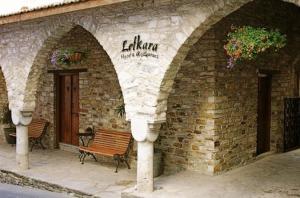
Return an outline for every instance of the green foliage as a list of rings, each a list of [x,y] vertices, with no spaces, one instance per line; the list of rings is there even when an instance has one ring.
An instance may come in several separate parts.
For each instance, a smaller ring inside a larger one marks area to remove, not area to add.
[[[229,58],[227,67],[232,68],[236,62],[243,60],[252,60],[256,58],[261,53],[266,51],[267,49],[277,51],[286,45],[286,35],[282,35],[278,30],[271,30],[269,31],[264,28],[256,28],[249,26],[244,26],[242,27],[232,27],[232,32],[229,32],[227,36],[226,43],[224,47]]]
[[[82,59],[86,58],[87,52],[88,51],[82,51],[76,50],[72,48],[64,48],[66,49],[55,50],[52,54],[50,60],[53,65],[68,65],[72,63],[75,63],[82,60]],[[78,56],[80,56],[79,58],[78,60]],[[74,59],[75,58],[77,59]]]
[[[115,109],[115,113],[116,112],[118,116],[123,117],[125,116],[125,104],[124,104],[117,106],[117,108]]]
[[[121,105],[117,106],[116,110],[115,108],[115,113],[120,117],[124,117],[126,114],[124,101]],[[123,99],[123,95],[121,90],[120,93],[119,99],[122,100]]]

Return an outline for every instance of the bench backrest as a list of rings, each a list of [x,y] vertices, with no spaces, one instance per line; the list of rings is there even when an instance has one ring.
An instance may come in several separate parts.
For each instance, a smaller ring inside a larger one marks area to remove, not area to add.
[[[95,134],[95,136],[93,142],[91,146],[94,147],[102,147],[109,148],[115,150],[121,151],[122,152],[126,152],[127,149],[131,140],[132,135],[131,134],[130,132],[121,132],[112,130],[102,129],[98,129]]]
[[[29,124],[28,129],[28,133],[29,137],[33,137],[37,138],[41,136],[42,136],[45,131],[47,126],[48,126],[49,122],[47,120],[41,119],[33,119],[31,123]]]

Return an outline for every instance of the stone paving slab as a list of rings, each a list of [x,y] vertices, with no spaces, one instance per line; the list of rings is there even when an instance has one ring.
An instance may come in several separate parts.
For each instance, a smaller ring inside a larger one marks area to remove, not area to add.
[[[19,171],[16,166],[15,157],[15,148],[5,144],[0,144],[0,169],[11,171],[21,175],[54,184],[77,190],[81,192],[98,196],[102,198],[109,197],[121,197],[121,192],[127,188],[135,185],[136,177],[136,170],[129,170],[126,168],[120,168],[118,173],[114,173],[115,167],[108,164],[102,164],[99,162],[94,162],[92,159],[86,158],[87,159],[84,165],[80,164],[79,159],[77,154],[59,150],[43,150],[35,149],[30,154],[30,169],[26,171]]]

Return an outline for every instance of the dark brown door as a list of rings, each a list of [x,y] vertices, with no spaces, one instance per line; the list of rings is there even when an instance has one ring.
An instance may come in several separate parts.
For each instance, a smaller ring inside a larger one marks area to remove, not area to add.
[[[258,78],[258,118],[257,122],[258,126],[257,133],[257,155],[266,152],[270,150],[270,135],[271,113],[271,76],[267,75]]]
[[[79,74],[70,74],[66,75],[61,75],[59,78],[59,87],[60,91],[59,98],[59,128],[60,142],[73,145],[78,145],[79,143],[77,134],[79,129]]]

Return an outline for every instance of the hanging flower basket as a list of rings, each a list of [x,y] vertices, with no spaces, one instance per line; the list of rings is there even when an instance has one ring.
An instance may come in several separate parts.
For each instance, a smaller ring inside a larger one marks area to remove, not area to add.
[[[86,58],[86,52],[76,51],[74,49],[68,48],[66,49],[64,49],[56,50],[52,53],[50,61],[51,61],[52,65],[56,66],[59,65],[69,65],[72,63],[77,63],[81,61],[85,58]]]
[[[232,31],[228,33],[226,41],[224,48],[228,57],[228,61],[227,68],[233,68],[235,64],[243,60],[252,60],[256,58],[260,54],[268,50],[277,51],[282,48],[286,45],[286,35],[281,34],[278,30],[271,30],[269,31],[264,28],[257,28],[249,26],[244,26],[242,27],[232,27]]]
[[[80,52],[75,52],[69,56],[70,63],[71,62],[80,62],[82,58],[82,53]]]

